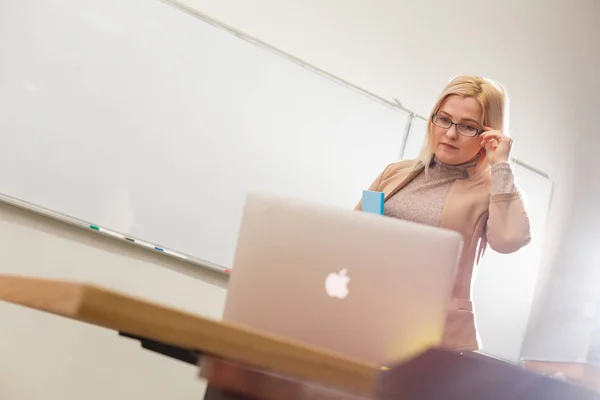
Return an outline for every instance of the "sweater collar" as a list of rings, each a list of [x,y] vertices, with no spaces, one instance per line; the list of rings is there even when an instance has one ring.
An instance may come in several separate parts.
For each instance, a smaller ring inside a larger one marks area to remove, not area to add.
[[[434,155],[430,164],[430,168],[441,169],[439,170],[449,173],[459,173],[467,177],[470,169],[476,167],[481,157],[481,153],[477,153],[475,157],[470,160],[463,163],[457,164],[450,164],[442,162],[438,157]]]

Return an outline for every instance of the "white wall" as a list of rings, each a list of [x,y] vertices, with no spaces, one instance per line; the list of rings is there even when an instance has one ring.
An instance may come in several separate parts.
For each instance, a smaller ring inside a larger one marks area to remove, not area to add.
[[[539,288],[534,306],[535,313],[531,316],[529,329],[523,348],[523,357],[533,359],[551,359],[561,361],[585,361],[589,347],[592,334],[600,328],[598,324],[600,313],[600,249],[597,242],[600,237],[600,218],[598,203],[600,196],[600,181],[597,177],[600,170],[600,161],[597,156],[600,145],[600,128],[595,121],[600,105],[600,101],[589,103],[584,117],[590,122],[587,134],[580,142],[581,146],[579,168],[573,179],[576,183],[575,198],[564,233],[562,242],[553,266],[552,274],[547,274]],[[600,80],[593,75],[589,82],[589,94],[596,96],[600,91]],[[591,54],[589,66],[600,65],[600,43]],[[600,24],[594,36],[600,41]],[[600,14],[600,2],[597,10]]]
[[[512,97],[512,130],[519,158],[550,174],[557,186],[544,263],[548,267],[560,248],[561,230],[569,216],[570,188],[577,184],[570,177],[576,166],[578,145],[585,141],[565,138],[566,134],[581,135],[590,133],[589,116],[596,94],[588,87],[600,63],[589,56],[594,21],[598,22],[596,0],[579,0],[576,8],[568,1],[458,1],[310,0],[296,1],[254,0],[185,0],[199,10],[377,94],[387,98],[395,97],[421,114],[426,114],[440,89],[453,74],[468,72],[494,77],[506,85]],[[135,343],[115,337],[113,333],[0,303],[0,398],[24,400],[43,399],[166,398],[171,395],[184,399],[200,398],[203,384],[197,380],[194,368],[140,350]],[[0,206],[0,240],[3,255],[0,273],[21,273],[91,281],[210,316],[220,316],[225,294],[225,283],[216,276],[152,254],[5,206]],[[511,294],[508,286],[498,299]],[[503,340],[500,333],[494,340]]]
[[[0,400],[22,400],[85,399],[94,400],[117,399],[201,399],[205,385],[198,377],[198,368],[141,349],[138,342],[119,337],[115,332],[0,302]],[[226,283],[223,276],[105,237],[41,217],[7,205],[0,204],[0,244],[2,248],[1,274],[21,274],[94,283],[209,317],[220,318],[226,293]]]
[[[588,9],[591,18],[595,18],[595,25],[582,26],[582,38],[587,37],[579,48],[582,55],[574,65],[571,73],[564,76],[564,80],[572,80],[577,73],[577,80],[584,83],[578,90],[578,102],[564,111],[574,121],[578,121],[572,128],[564,132],[563,141],[573,143],[578,147],[576,151],[576,172],[571,176],[574,202],[569,210],[567,223],[564,227],[560,246],[557,245],[551,271],[547,271],[539,282],[527,336],[523,346],[522,356],[526,358],[571,361],[585,361],[592,331],[598,328],[596,316],[600,313],[600,253],[598,245],[600,234],[600,220],[598,202],[600,195],[600,181],[597,177],[600,170],[598,151],[600,147],[600,125],[597,117],[600,106],[600,75],[600,2],[593,2],[593,6]]]

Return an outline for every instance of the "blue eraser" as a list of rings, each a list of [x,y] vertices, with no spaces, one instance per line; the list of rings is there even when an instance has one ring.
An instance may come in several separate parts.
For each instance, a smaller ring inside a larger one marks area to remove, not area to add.
[[[362,211],[383,215],[384,213],[384,193],[375,191],[367,190],[363,190],[362,203]]]

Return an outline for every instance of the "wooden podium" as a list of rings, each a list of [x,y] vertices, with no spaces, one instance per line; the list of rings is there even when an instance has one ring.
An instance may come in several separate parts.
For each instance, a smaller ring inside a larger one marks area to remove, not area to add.
[[[374,399],[384,400],[399,399],[431,400],[476,399],[532,399],[559,400],[600,399],[598,395],[586,389],[522,370],[518,367],[499,362],[439,349],[427,351],[406,363],[383,370],[375,366],[338,354],[244,327],[201,317],[91,285],[24,277],[0,275],[0,299],[16,304],[117,331],[125,338],[139,340],[143,347],[199,366],[199,375],[209,383],[204,400],[255,399],[259,400]]]

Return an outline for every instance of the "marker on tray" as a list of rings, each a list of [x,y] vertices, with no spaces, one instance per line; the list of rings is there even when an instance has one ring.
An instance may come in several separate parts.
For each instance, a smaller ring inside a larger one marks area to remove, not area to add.
[[[89,227],[93,230],[101,232],[106,234],[112,236],[124,239],[126,238],[122,235],[112,231],[108,230],[107,230],[96,225],[90,225]]]
[[[167,254],[183,259],[189,259],[185,255],[160,247],[156,246],[153,244],[122,235],[117,233],[100,227],[96,225],[90,225],[89,228],[95,231],[101,232],[108,235],[134,243],[147,248],[155,250],[159,252]]]

